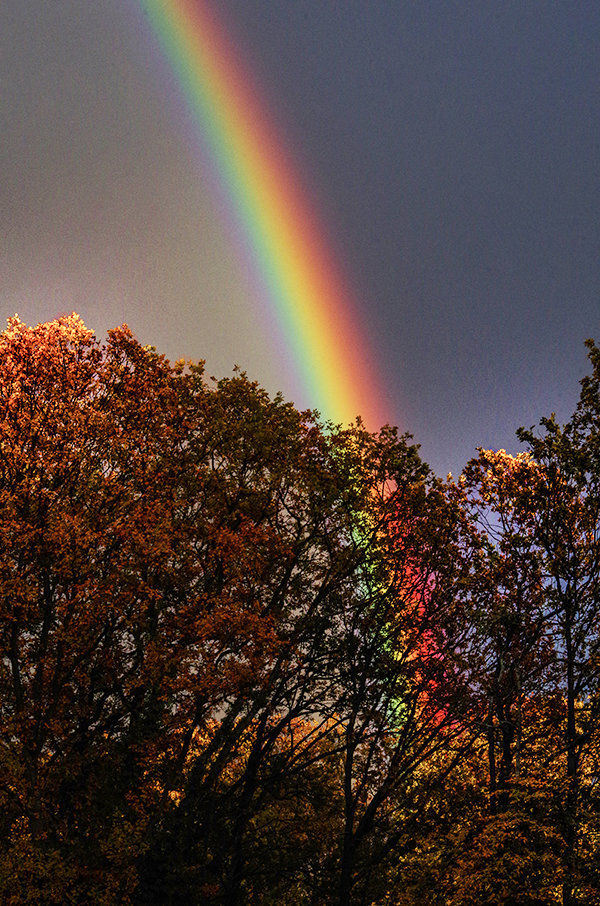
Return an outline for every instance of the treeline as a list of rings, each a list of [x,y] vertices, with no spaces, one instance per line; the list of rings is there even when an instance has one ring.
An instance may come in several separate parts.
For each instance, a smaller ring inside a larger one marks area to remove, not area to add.
[[[481,451],[456,482],[434,477],[409,438],[388,427],[371,434],[360,422],[341,430],[268,394],[241,372],[218,382],[205,379],[202,364],[172,364],[122,326],[100,343],[75,315],[32,328],[13,318],[0,340],[0,902],[8,904],[210,904],[426,906],[600,903],[599,737],[600,621],[600,351],[589,342],[591,374],[582,381],[580,401],[568,425],[544,418],[536,430],[520,430],[523,453]]]

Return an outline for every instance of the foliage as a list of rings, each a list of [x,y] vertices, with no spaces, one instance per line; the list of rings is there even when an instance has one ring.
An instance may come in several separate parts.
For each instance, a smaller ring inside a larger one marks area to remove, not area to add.
[[[206,380],[201,363],[172,364],[121,326],[100,342],[75,314],[31,329],[14,317],[0,338],[0,897],[5,903],[274,904],[567,904],[600,901],[598,767],[600,524],[600,351],[589,343],[592,370],[570,423],[543,418],[540,433],[520,431],[527,449],[518,455],[481,450],[456,483],[437,479],[419,457],[417,446],[388,426],[372,434],[359,421],[346,428],[330,425],[266,392],[240,371],[221,381]]]

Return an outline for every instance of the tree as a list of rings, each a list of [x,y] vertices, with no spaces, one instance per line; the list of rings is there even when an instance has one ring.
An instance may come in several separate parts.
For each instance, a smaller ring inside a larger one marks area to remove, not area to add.
[[[418,457],[416,447],[391,451],[378,438],[360,438],[363,459],[377,476],[375,535],[369,537],[363,580],[347,593],[331,670],[336,679],[335,713],[339,717],[343,758],[344,833],[341,845],[338,902],[342,906],[353,901],[353,889],[358,887],[360,902],[372,902],[373,887],[385,875],[386,863],[411,847],[417,819],[437,787],[466,754],[472,742],[478,705],[469,693],[467,677],[469,631],[465,616],[471,567],[467,555],[470,528],[458,493],[436,480]],[[424,781],[431,763],[438,769]]]
[[[591,791],[583,769],[596,742],[598,711],[600,637],[598,633],[600,574],[600,520],[599,397],[600,356],[593,342],[588,343],[593,374],[583,379],[580,400],[572,419],[562,428],[553,416],[540,420],[541,432],[519,429],[518,436],[529,449],[516,457],[484,450],[467,468],[465,478],[478,498],[475,505],[487,507],[494,521],[488,534],[487,565],[483,573],[484,610],[492,662],[488,727],[491,793],[496,791],[494,716],[499,720],[501,739],[500,791],[513,774],[513,748],[516,742],[517,775],[529,748],[530,781],[544,773],[563,801],[554,816],[562,832],[564,851],[562,904],[578,903],[580,890],[589,900],[588,869],[580,855],[586,805],[582,795]],[[509,801],[505,790],[498,802],[505,808]]]
[[[533,701],[557,694],[552,675],[553,645],[546,631],[547,601],[539,552],[535,538],[533,519],[525,520],[523,506],[516,503],[518,498],[524,503],[529,493],[528,503],[531,513],[538,468],[528,453],[522,453],[514,457],[502,450],[497,452],[480,450],[479,456],[468,463],[459,481],[481,531],[472,593],[476,604],[472,618],[477,630],[481,655],[481,693],[487,701],[486,737],[489,778],[490,810],[492,815],[509,808],[513,787],[522,787],[525,780],[522,770],[528,768],[528,754],[534,742],[530,734],[540,733],[540,727],[524,723],[524,713]]]
[[[519,429],[519,438],[528,445],[538,467],[538,480],[535,486],[535,509],[532,514],[536,540],[542,553],[547,585],[549,609],[549,627],[555,643],[557,663],[562,679],[565,703],[564,740],[567,786],[564,809],[564,833],[567,867],[563,888],[563,901],[565,905],[577,902],[580,868],[577,851],[581,786],[582,761],[595,736],[598,717],[600,635],[597,630],[600,604],[600,352],[592,341],[588,341],[589,355],[593,368],[592,375],[583,379],[580,399],[572,419],[562,428],[553,416],[541,420],[542,433],[537,436],[533,430]]]
[[[121,326],[102,343],[73,315],[31,328],[12,318],[0,341],[0,897],[9,903],[312,904],[413,904],[593,902],[598,896],[598,777],[600,501],[600,352],[591,344],[592,375],[584,379],[578,410],[563,428],[552,417],[520,435],[529,449],[516,457],[482,450],[456,485],[435,479],[408,436],[388,427],[369,433],[360,422],[342,429],[267,393],[241,371],[222,381],[206,380],[202,363],[172,364]]]
[[[205,381],[201,365],[172,365],[121,327],[102,345],[75,315],[31,329],[14,318],[0,340],[0,492],[1,722],[0,786],[5,818],[4,895],[10,895],[17,852],[30,852],[28,890],[45,887],[48,902],[80,897],[107,902],[192,900],[201,889],[233,904],[249,894],[253,829],[277,790],[316,776],[317,765],[328,765],[328,783],[345,757],[352,773],[391,761],[404,682],[420,690],[419,721],[427,714],[433,739],[437,711],[430,693],[443,671],[432,649],[416,663],[419,633],[435,634],[433,611],[442,592],[432,587],[434,560],[417,580],[418,538],[428,536],[417,506],[442,509],[443,492],[432,485],[414,447],[389,428],[372,436],[361,426],[323,431],[312,412],[301,413],[238,373],[213,385]],[[362,791],[350,809],[365,809],[349,852],[342,846],[340,870],[343,879],[398,781],[391,772],[370,807],[372,779],[361,781]],[[402,500],[405,525],[415,505],[414,534],[390,542]],[[354,713],[365,723],[357,743],[348,745],[357,726]],[[404,741],[416,718],[407,711],[404,720]],[[320,871],[335,878],[336,855]],[[350,686],[361,683],[359,707]],[[393,545],[397,562],[391,570],[387,560]],[[442,563],[441,533],[434,554]]]
[[[36,867],[62,858],[65,890],[48,885],[47,901],[64,902],[71,885],[81,885],[100,901],[98,883],[113,834],[133,834],[145,794],[143,778],[157,742],[156,729],[169,713],[165,695],[170,683],[171,640],[161,625],[163,614],[155,580],[171,553],[173,494],[178,463],[170,459],[179,442],[175,428],[182,414],[172,384],[177,375],[154,351],[142,349],[126,329],[113,331],[103,349],[75,315],[31,329],[14,318],[0,340],[0,418],[2,434],[0,449],[1,548],[0,585],[0,719],[1,723],[0,780],[4,821],[13,828],[17,846],[27,839],[40,854]],[[127,896],[128,872],[107,880],[118,891]]]

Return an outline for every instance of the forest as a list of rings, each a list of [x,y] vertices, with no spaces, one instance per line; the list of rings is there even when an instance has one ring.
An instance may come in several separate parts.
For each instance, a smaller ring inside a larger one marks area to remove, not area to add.
[[[100,341],[75,314],[32,327],[13,317],[0,338],[0,899],[3,904],[209,904],[277,906],[544,906],[600,903],[600,348],[588,340],[589,365],[575,410],[565,425],[551,415],[517,432],[516,454],[480,449],[457,479],[434,476],[411,438],[392,427],[337,426],[268,393],[239,369],[223,380],[207,377],[202,363],[172,363],[122,325]]]

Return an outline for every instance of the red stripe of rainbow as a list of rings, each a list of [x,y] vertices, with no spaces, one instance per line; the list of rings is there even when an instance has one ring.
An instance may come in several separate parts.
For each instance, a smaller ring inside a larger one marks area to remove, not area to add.
[[[384,420],[382,395],[368,354],[365,334],[356,324],[353,301],[332,259],[321,228],[302,193],[291,166],[245,71],[205,0],[140,0],[159,42],[177,78],[191,112],[233,204],[270,301],[312,405],[333,421],[349,422],[359,413],[370,428],[378,428]]]

